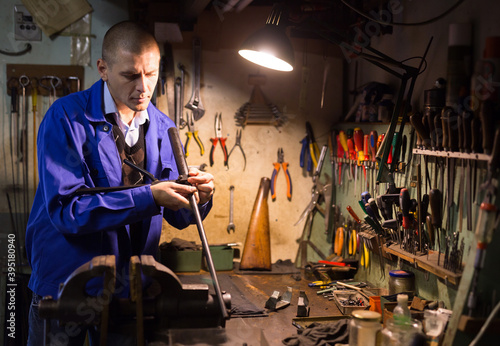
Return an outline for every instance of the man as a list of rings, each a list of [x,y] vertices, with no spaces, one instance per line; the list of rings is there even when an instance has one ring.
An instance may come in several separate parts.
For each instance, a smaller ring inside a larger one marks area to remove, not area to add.
[[[178,174],[167,131],[175,123],[150,103],[158,79],[160,51],[154,37],[138,25],[131,22],[122,22],[110,28],[103,39],[102,58],[96,62],[101,79],[89,89],[57,100],[47,112],[39,130],[38,141],[39,183],[27,228],[26,239],[27,252],[32,271],[29,287],[34,293],[30,314],[29,345],[42,345],[43,322],[38,315],[38,300],[47,295],[57,298],[58,287],[75,269],[99,255],[116,255],[117,283],[115,294],[123,297],[129,295],[128,278],[128,266],[131,255],[156,255],[162,226],[162,217],[172,226],[182,229],[195,222],[188,199],[193,192],[198,200],[201,216],[205,217],[211,208],[214,188],[213,175],[191,169],[187,185],[174,182]],[[84,328],[69,331],[52,323],[51,344],[83,344],[86,332]],[[137,170],[123,164],[124,159],[130,160],[162,181],[154,185]],[[123,186],[121,185],[139,185],[132,188],[96,193],[86,188]],[[95,280],[86,285],[89,294],[97,294],[102,288],[102,281]]]

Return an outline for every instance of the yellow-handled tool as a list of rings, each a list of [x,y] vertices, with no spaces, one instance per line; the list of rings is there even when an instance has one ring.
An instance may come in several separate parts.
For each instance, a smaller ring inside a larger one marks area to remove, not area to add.
[[[195,122],[192,113],[188,114],[187,113],[187,118],[188,132],[186,133],[187,137],[184,148],[185,150],[185,157],[189,157],[189,144],[192,138],[194,138],[200,149],[200,154],[203,155],[205,151],[204,146],[200,139],[198,135],[198,131],[195,126]]]

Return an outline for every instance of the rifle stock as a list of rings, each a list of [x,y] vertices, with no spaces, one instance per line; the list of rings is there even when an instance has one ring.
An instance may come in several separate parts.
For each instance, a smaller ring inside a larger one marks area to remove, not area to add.
[[[260,182],[260,184],[254,205],[246,238],[240,265],[240,269],[267,270],[271,270],[270,234],[269,225],[268,197],[270,186],[270,178],[263,177]]]

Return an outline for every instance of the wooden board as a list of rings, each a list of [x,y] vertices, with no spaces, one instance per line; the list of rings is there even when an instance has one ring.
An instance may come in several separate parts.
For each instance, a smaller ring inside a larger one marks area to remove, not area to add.
[[[82,89],[84,84],[84,67],[71,65],[40,65],[18,64],[6,64],[7,86],[7,92],[10,96],[12,87],[16,87],[20,95],[21,94],[22,86],[20,82],[20,77],[24,75],[28,78],[23,79],[23,83],[28,84],[25,90],[27,96],[31,95],[31,90],[37,87],[38,95],[45,96],[50,96],[50,92],[52,88],[52,84],[57,85],[56,92],[57,98],[69,93],[78,91]],[[60,84],[57,79],[50,78],[51,76],[59,78]]]
[[[455,273],[442,267],[444,260],[444,254],[441,253],[440,260],[440,265],[438,265],[438,252],[430,250],[428,255],[415,255],[407,252],[399,248],[399,244],[394,244],[388,247],[384,247],[386,252],[390,253],[410,263],[411,264],[416,265],[422,269],[431,273],[437,276],[454,285],[458,285],[459,281],[463,273],[459,272]]]

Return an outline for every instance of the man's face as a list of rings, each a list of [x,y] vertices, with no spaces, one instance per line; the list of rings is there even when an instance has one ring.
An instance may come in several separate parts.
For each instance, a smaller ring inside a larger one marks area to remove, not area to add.
[[[114,61],[111,65],[106,61],[99,59],[97,63],[98,69],[102,79],[107,82],[109,90],[121,115],[128,115],[133,116],[134,112],[144,111],[149,104],[157,82],[160,57],[159,52],[155,49],[150,49],[139,55],[123,50],[118,50],[113,59]]]

